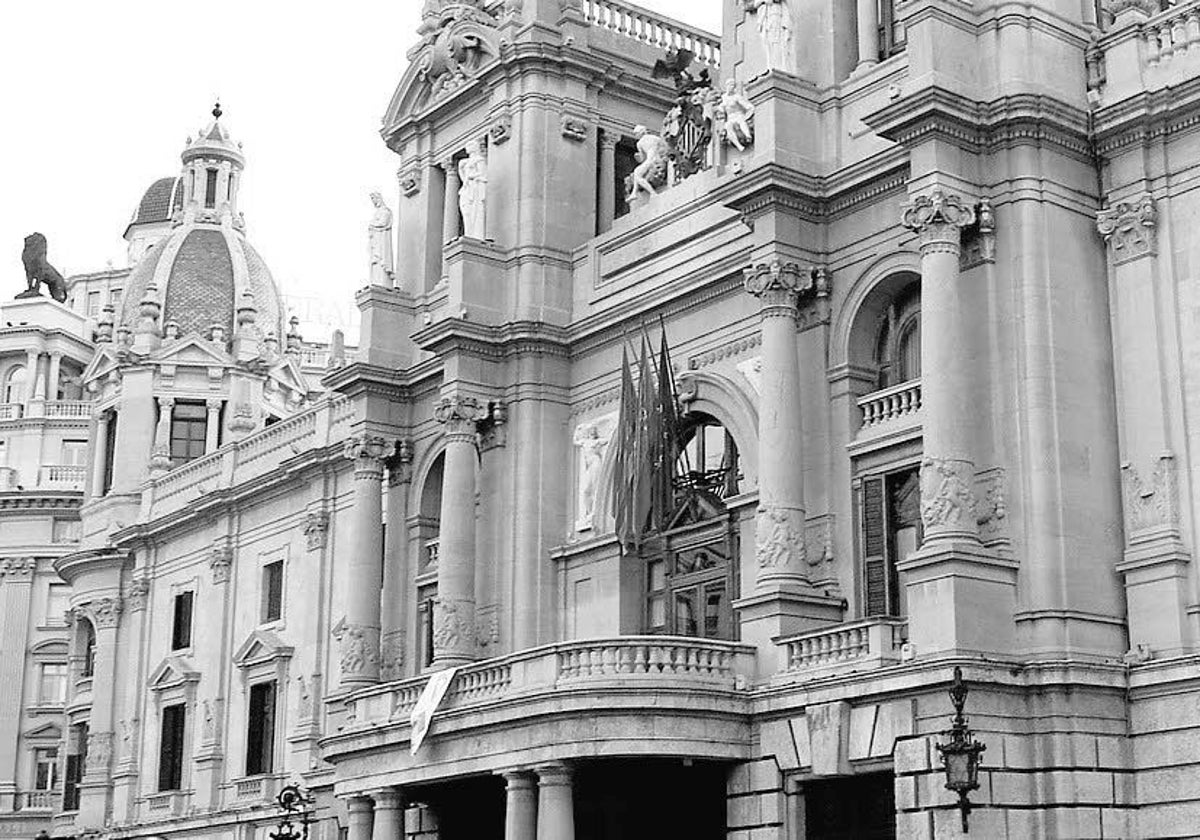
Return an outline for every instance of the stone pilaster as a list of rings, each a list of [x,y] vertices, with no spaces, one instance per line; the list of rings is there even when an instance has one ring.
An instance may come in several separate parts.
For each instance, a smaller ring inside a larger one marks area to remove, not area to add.
[[[571,769],[562,764],[542,765],[537,768],[538,782],[537,828],[536,835],[537,840],[575,840],[575,825],[573,805],[573,785]]]
[[[970,349],[977,343],[972,331],[971,298],[960,281],[961,231],[977,222],[974,205],[960,197],[937,189],[914,198],[903,208],[902,223],[918,235],[921,258],[921,301],[923,448],[921,471],[921,515],[925,534],[921,548],[899,564],[910,618],[909,637],[919,656],[939,651],[990,651],[1011,649],[1014,640],[1015,564],[985,549],[980,539],[975,484],[975,407],[970,403],[975,381],[982,374]]]
[[[150,465],[151,475],[159,475],[170,470],[171,466],[170,439],[172,416],[175,400],[171,397],[157,397],[158,419],[155,429],[155,436]]]
[[[435,418],[444,426],[445,446],[440,522],[437,599],[434,604],[434,665],[444,667],[464,664],[476,658],[475,603],[475,581],[476,423],[486,417],[486,405],[473,397],[455,396],[443,398],[435,409]]]
[[[602,129],[599,141],[600,160],[598,233],[604,233],[610,229],[614,220],[616,204],[615,148],[618,138],[617,132],[612,129]]]
[[[6,759],[0,767],[0,807],[12,811],[12,796],[17,789],[17,777],[13,774],[18,765],[18,756],[13,753],[18,745],[22,716],[22,680],[18,677],[23,671],[32,596],[32,583],[36,568],[36,560],[30,557],[0,559],[0,632],[5,642],[0,647],[0,674],[9,675],[0,682],[0,755]]]
[[[379,675],[380,600],[379,582],[382,578],[382,483],[387,444],[381,436],[361,435],[346,442],[344,455],[354,462],[354,505],[350,532],[349,555],[344,565],[350,586],[347,601],[347,614],[333,630],[340,645],[341,685],[353,686],[377,682]]]
[[[415,594],[408,590],[409,572],[408,501],[411,488],[413,449],[411,442],[404,440],[397,445],[395,453],[387,462],[388,476],[386,545],[384,550],[383,588],[381,622],[380,664],[381,678],[385,680],[400,679],[404,674],[405,646],[405,629],[407,625],[408,607]]]

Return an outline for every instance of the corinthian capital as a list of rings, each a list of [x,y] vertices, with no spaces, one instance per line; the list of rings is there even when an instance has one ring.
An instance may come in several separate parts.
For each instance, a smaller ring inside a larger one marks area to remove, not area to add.
[[[123,607],[123,601],[117,597],[104,597],[90,602],[84,607],[97,628],[112,628],[117,626]]]
[[[344,451],[344,455],[355,462],[355,473],[375,474],[382,478],[384,458],[387,453],[387,441],[381,436],[361,435],[346,441]]]
[[[457,396],[443,397],[434,409],[434,418],[445,426],[445,435],[450,436],[470,435],[473,439],[476,430],[475,424],[487,416],[486,406],[474,397]]]
[[[903,206],[902,213],[902,224],[920,235],[922,250],[944,247],[957,253],[960,248],[960,230],[977,222],[975,208],[959,196],[936,189],[927,195],[917,196]]]
[[[744,287],[748,293],[760,299],[764,309],[779,307],[794,308],[800,297],[817,291],[815,272],[794,262],[784,262],[777,259],[767,263],[761,263],[749,266],[743,270],[744,280]]]

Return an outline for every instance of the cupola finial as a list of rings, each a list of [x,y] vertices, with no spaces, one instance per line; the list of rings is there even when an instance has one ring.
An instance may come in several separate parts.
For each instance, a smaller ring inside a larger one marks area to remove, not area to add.
[[[211,112],[214,118],[219,120],[223,113],[218,99],[215,103],[212,112]]]

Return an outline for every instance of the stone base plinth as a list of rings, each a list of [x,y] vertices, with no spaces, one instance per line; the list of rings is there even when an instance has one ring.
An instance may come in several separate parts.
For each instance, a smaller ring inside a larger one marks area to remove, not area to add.
[[[765,592],[758,592],[733,602],[733,608],[737,614],[741,629],[741,641],[756,647],[756,678],[768,678],[786,666],[786,647],[776,643],[778,638],[820,628],[841,622],[844,617],[845,603],[842,598],[828,595],[805,584],[782,584]]]

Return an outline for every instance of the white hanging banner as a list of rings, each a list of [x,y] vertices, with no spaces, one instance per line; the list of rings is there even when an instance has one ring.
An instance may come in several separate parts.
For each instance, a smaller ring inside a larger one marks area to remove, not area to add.
[[[415,755],[420,748],[429,730],[434,713],[447,692],[450,684],[457,672],[458,667],[452,667],[432,674],[410,715],[411,734],[410,739],[410,754]]]

